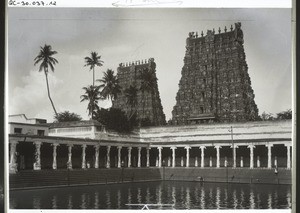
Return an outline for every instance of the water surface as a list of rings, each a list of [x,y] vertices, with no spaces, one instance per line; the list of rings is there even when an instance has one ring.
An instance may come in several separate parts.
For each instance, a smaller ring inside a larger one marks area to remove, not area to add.
[[[136,209],[142,207],[129,206],[125,204],[145,204],[143,203],[154,204],[160,203],[167,204],[174,204],[173,208],[178,209],[283,209],[290,208],[291,204],[291,185],[272,185],[250,184],[207,183],[201,184],[197,182],[175,182],[167,181],[165,182],[132,183],[84,186],[30,190],[10,191],[10,208],[13,209]],[[165,207],[156,207],[162,209]]]

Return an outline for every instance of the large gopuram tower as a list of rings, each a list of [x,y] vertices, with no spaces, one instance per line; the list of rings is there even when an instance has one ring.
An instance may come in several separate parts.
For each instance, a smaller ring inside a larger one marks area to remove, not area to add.
[[[122,89],[121,94],[118,94],[117,98],[113,102],[112,108],[118,108],[122,110],[129,116],[134,112],[136,112],[137,118],[140,120],[148,118],[154,126],[164,125],[166,123],[164,114],[158,89],[156,74],[156,64],[153,58],[148,59],[148,60],[125,63],[120,64],[117,70],[117,77],[120,85]],[[141,72],[147,70],[153,75],[153,77],[155,80],[154,85],[154,89],[151,91],[144,91],[140,90],[142,81],[141,76]],[[132,106],[129,102],[127,95],[126,97],[125,90],[131,86],[134,86],[137,90],[136,106]]]
[[[179,90],[176,97],[176,104],[173,109],[172,114],[172,119],[175,124],[183,124],[205,122],[223,122],[246,121],[256,120],[258,116],[258,111],[257,106],[254,100],[254,94],[248,72],[243,43],[243,32],[241,29],[241,23],[235,23],[235,29],[231,26],[229,30],[225,28],[224,32],[212,30],[208,30],[206,35],[190,32],[189,36],[186,40],[186,51],[184,59],[184,65],[182,69],[182,76],[179,83]]]

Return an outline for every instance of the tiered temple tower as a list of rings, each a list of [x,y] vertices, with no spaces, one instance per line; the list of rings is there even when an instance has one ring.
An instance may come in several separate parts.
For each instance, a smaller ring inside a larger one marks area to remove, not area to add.
[[[172,119],[175,124],[183,124],[205,122],[227,122],[256,120],[258,117],[258,111],[257,106],[254,100],[254,93],[252,88],[247,66],[243,44],[243,33],[240,22],[235,23],[235,29],[231,26],[228,31],[225,26],[224,32],[212,30],[208,30],[206,35],[190,32],[189,36],[186,40],[186,51],[184,59],[184,65],[182,69],[182,76],[179,85],[179,90],[176,97],[176,104],[173,109],[172,113],[173,117]]]
[[[166,123],[164,114],[158,89],[156,74],[156,64],[153,58],[149,58],[151,59],[145,60],[126,63],[121,63],[117,70],[117,75],[119,83],[122,89],[122,91],[113,102],[112,107],[121,109],[129,116],[134,112],[136,112],[137,118],[140,120],[148,118],[155,126],[163,125]],[[142,92],[141,87],[141,72],[147,70],[153,75],[154,83],[154,88],[152,92],[148,91]],[[129,102],[128,98],[125,93],[125,90],[131,86],[134,86],[137,90],[136,106],[132,106]]]

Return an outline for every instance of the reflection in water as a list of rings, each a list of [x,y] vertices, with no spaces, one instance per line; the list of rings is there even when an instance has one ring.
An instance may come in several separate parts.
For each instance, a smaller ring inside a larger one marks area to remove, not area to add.
[[[274,199],[273,203],[274,201],[274,206],[277,207],[278,205],[278,195],[276,190],[274,193]]]
[[[146,203],[150,203],[150,192],[149,187],[147,187],[146,192]]]
[[[158,199],[157,203],[161,204],[163,202],[161,201],[162,195],[162,186],[161,184],[158,188]]]
[[[132,199],[131,188],[128,188],[128,192],[127,203],[130,204],[132,203]]]
[[[261,208],[261,204],[260,193],[257,193],[257,200],[256,205],[257,203],[256,207],[257,206],[256,208]]]
[[[172,186],[172,201],[174,205],[175,207],[176,205],[176,190],[175,186]]]
[[[40,197],[33,197],[33,208],[36,209],[40,209],[41,207],[41,202]]]
[[[199,203],[199,187],[196,187],[194,193],[194,197],[192,198],[196,200],[193,202]]]
[[[224,188],[224,202],[226,205],[227,208],[228,206],[228,195],[227,188],[228,187]]]
[[[233,195],[233,208],[236,209],[237,209],[238,203],[236,192],[236,190],[234,190],[233,193],[232,197]]]
[[[68,200],[68,209],[72,209],[73,207],[72,199],[72,195],[70,194],[69,193]]]
[[[137,199],[138,203],[141,203],[141,189],[139,187],[138,190],[136,191],[138,191],[137,195]]]
[[[207,183],[203,185],[193,182],[149,182],[145,183],[133,183],[90,186],[84,186],[46,189],[10,191],[10,208],[30,209],[34,208],[39,209],[53,209],[57,208],[68,209],[129,209],[125,204],[136,203],[159,203],[174,204],[176,209],[253,209],[290,208],[291,202],[291,191],[290,186],[284,185],[277,186],[272,185],[254,184],[249,185],[245,184]]]
[[[272,195],[270,192],[268,195],[268,208],[271,209],[272,209]]]
[[[220,207],[220,189],[218,186],[216,189],[216,208],[219,209]]]
[[[99,209],[99,193],[97,190],[94,194],[95,198],[94,207],[95,209]]]
[[[291,194],[289,191],[287,194],[287,202],[289,207],[291,207],[291,201],[292,203],[291,198]]]
[[[55,194],[52,199],[52,207],[53,209],[57,209],[57,197]]]
[[[208,208],[213,208],[215,203],[215,201],[213,199],[213,190],[210,186],[209,191],[209,199],[211,202],[209,204]]]
[[[16,209],[17,207],[15,200],[10,200],[9,203],[9,208],[12,209]]]
[[[245,196],[244,191],[241,187],[240,198],[240,206],[244,206],[244,204]]]
[[[201,196],[200,203],[201,209],[205,209],[205,191],[203,185],[201,188]]]
[[[117,204],[119,210],[121,207],[121,193],[120,189],[118,189],[117,196]]]
[[[110,190],[106,190],[106,205],[109,210],[111,207],[111,201],[110,194]]]
[[[188,209],[190,209],[190,190],[188,186],[186,189],[186,198],[185,207]]]
[[[86,194],[85,193],[81,195],[81,207],[82,209],[86,209]]]
[[[253,189],[250,189],[250,196],[249,200],[250,204],[250,208],[253,209],[255,208],[255,204],[254,195]]]

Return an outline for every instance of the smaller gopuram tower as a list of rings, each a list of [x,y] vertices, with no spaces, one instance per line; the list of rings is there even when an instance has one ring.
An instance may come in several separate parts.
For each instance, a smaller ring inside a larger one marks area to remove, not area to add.
[[[152,124],[156,126],[164,125],[166,123],[164,114],[158,89],[156,73],[156,63],[154,62],[154,58],[151,58],[147,60],[141,60],[133,62],[125,63],[120,63],[117,69],[117,77],[120,85],[122,89],[121,94],[118,94],[117,98],[113,101],[112,106],[114,108],[118,108],[125,112],[129,118],[134,112],[137,116],[136,118],[140,120],[149,119]],[[132,96],[135,96],[128,91],[128,89],[134,87],[136,90],[136,99]],[[144,82],[144,91],[141,87]],[[145,88],[146,84],[151,86]],[[144,75],[141,74],[144,72]]]
[[[208,122],[224,122],[247,121],[256,120],[258,117],[258,111],[257,106],[254,100],[254,94],[248,72],[248,68],[243,43],[243,32],[239,21],[233,30],[232,26],[227,30],[226,26],[223,33],[219,27],[218,32],[214,30],[208,30],[206,35],[202,33],[198,37],[198,33],[190,32],[189,36],[186,40],[186,51],[184,59],[184,65],[181,73],[182,75],[179,84],[179,89],[176,98],[176,104],[173,109],[172,114],[172,119],[175,124],[182,124]]]

